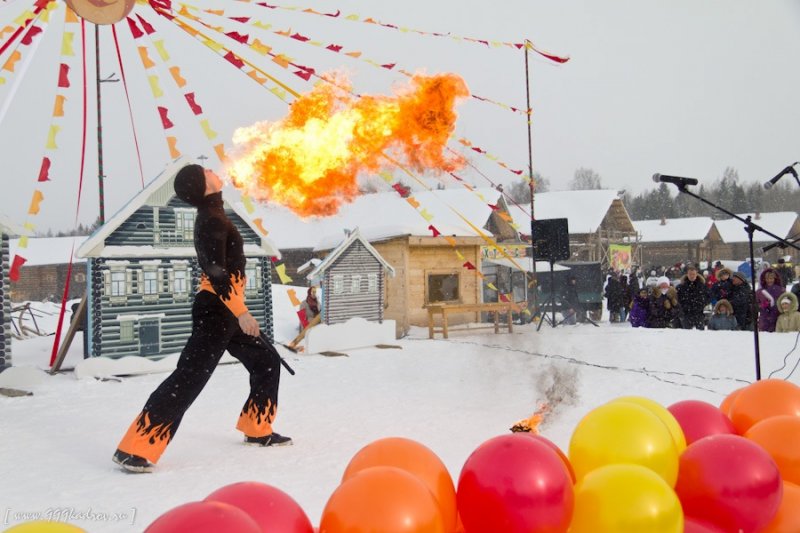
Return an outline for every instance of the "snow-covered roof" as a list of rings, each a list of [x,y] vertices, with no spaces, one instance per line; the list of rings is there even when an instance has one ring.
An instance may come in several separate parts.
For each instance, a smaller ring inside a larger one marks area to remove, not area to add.
[[[748,216],[752,216],[752,222],[760,226],[778,236],[784,238],[791,236],[793,227],[797,221],[798,217],[797,213],[793,212],[772,212],[770,213],[761,213],[757,215],[753,213],[738,214],[736,215],[744,219]],[[748,233],[744,230],[745,224],[739,220],[732,218],[731,219],[715,221],[715,224],[722,238],[725,243],[748,242]],[[773,238],[757,230],[753,235],[755,242],[773,241]]]
[[[258,204],[254,216],[261,217],[270,237],[279,249],[307,248],[322,250],[332,249],[340,243],[346,232],[358,227],[363,238],[370,243],[401,236],[433,236],[432,226],[443,235],[459,237],[480,237],[473,227],[483,230],[493,211],[489,204],[495,205],[500,197],[500,192],[490,188],[470,190],[462,189],[450,189],[416,192],[409,198],[402,198],[394,191],[360,195],[352,203],[343,205],[338,213],[332,216],[301,218],[283,206]],[[418,203],[418,207],[413,207],[412,202]]]
[[[640,243],[668,242],[696,242],[701,241],[707,237],[713,226],[714,222],[711,217],[691,217],[685,218],[665,219],[662,225],[662,219],[633,221],[634,227],[641,237]]]
[[[77,257],[95,257],[106,254],[104,242],[114,231],[134,214],[142,205],[165,205],[165,200],[174,196],[173,181],[178,171],[193,161],[183,156],[174,160],[164,168],[162,172],[152,180],[137,194],[130,200],[91,235],[76,252]],[[260,231],[243,208],[240,202],[230,202],[226,200],[225,205],[234,210],[258,235],[262,235]],[[275,256],[280,257],[280,253],[270,240],[262,236],[263,255]],[[177,255],[194,255],[193,248],[184,251]],[[176,255],[166,253],[163,255]],[[162,247],[156,250],[164,250]]]
[[[390,276],[394,276],[395,272],[393,267],[387,263],[383,257],[362,237],[358,228],[355,228],[346,239],[343,240],[340,245],[333,249],[325,258],[322,262],[307,275],[307,279],[311,280],[317,277],[328,268],[356,241],[360,241],[363,246],[375,257],[388,272]]]
[[[85,236],[71,236],[69,237],[31,237],[27,239],[27,247],[23,248],[19,247],[20,239],[11,239],[9,243],[9,251],[11,258],[16,254],[26,259],[25,266],[39,266],[46,265],[65,264],[69,263],[71,253],[77,250],[80,245],[87,237]],[[79,259],[75,257],[75,263]]]
[[[534,199],[535,216],[537,220],[560,218],[568,218],[569,233],[573,234],[593,233],[597,231],[611,208],[613,202],[619,198],[618,192],[614,190],[580,190],[578,191],[560,191],[537,193]],[[523,210],[512,207],[510,213],[525,235],[530,233],[530,206],[522,206]]]

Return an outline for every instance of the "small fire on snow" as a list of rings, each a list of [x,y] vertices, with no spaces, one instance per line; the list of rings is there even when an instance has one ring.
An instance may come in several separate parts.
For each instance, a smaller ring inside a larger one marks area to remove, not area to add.
[[[262,122],[239,129],[234,133],[234,146],[225,170],[235,186],[254,199],[282,204],[302,216],[323,216],[335,214],[342,203],[352,201],[358,194],[358,173],[375,173],[393,166],[392,159],[417,172],[431,171],[438,172],[458,170],[465,162],[457,155],[446,156],[444,148],[455,127],[456,120],[455,103],[470,95],[465,82],[455,74],[447,73],[435,75],[415,75],[407,85],[396,90],[393,96],[371,95],[355,96],[349,92],[349,82],[340,75],[328,83],[322,83],[293,103],[287,116],[278,122]]]
[[[538,428],[550,408],[547,403],[542,403],[530,417],[522,420],[513,425],[510,429],[513,432],[530,432],[534,434],[539,434]]]

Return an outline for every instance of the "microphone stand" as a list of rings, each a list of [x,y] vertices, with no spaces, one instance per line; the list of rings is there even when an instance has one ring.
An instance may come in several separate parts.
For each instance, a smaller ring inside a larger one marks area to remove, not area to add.
[[[750,255],[751,285],[751,310],[753,319],[752,324],[754,340],[755,355],[756,377],[757,381],[761,379],[760,349],[758,331],[758,309],[756,295],[756,282],[755,278],[756,274],[754,255],[753,235],[755,231],[759,231],[775,239],[777,245],[788,246],[800,250],[799,247],[770,232],[762,227],[752,222],[751,216],[743,218],[711,202],[688,190],[686,183],[675,184],[680,192],[686,194],[740,221],[745,224],[745,230],[748,235],[749,251]]]

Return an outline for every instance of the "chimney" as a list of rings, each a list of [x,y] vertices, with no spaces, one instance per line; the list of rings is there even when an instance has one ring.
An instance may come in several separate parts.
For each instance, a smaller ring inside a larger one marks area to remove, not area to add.
[[[760,212],[756,211],[754,217],[755,220],[760,220]]]
[[[666,218],[664,217],[662,217],[660,223],[661,226],[665,226],[666,224]]]

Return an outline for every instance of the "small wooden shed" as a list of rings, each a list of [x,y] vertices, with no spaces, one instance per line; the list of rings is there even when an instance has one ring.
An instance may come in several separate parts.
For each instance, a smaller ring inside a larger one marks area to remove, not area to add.
[[[307,277],[313,284],[319,283],[322,290],[323,301],[322,322],[329,325],[344,322],[354,317],[360,317],[368,320],[382,322],[384,318],[386,275],[394,276],[394,269],[383,258],[372,245],[363,238],[357,227],[344,240],[325,257]]]

